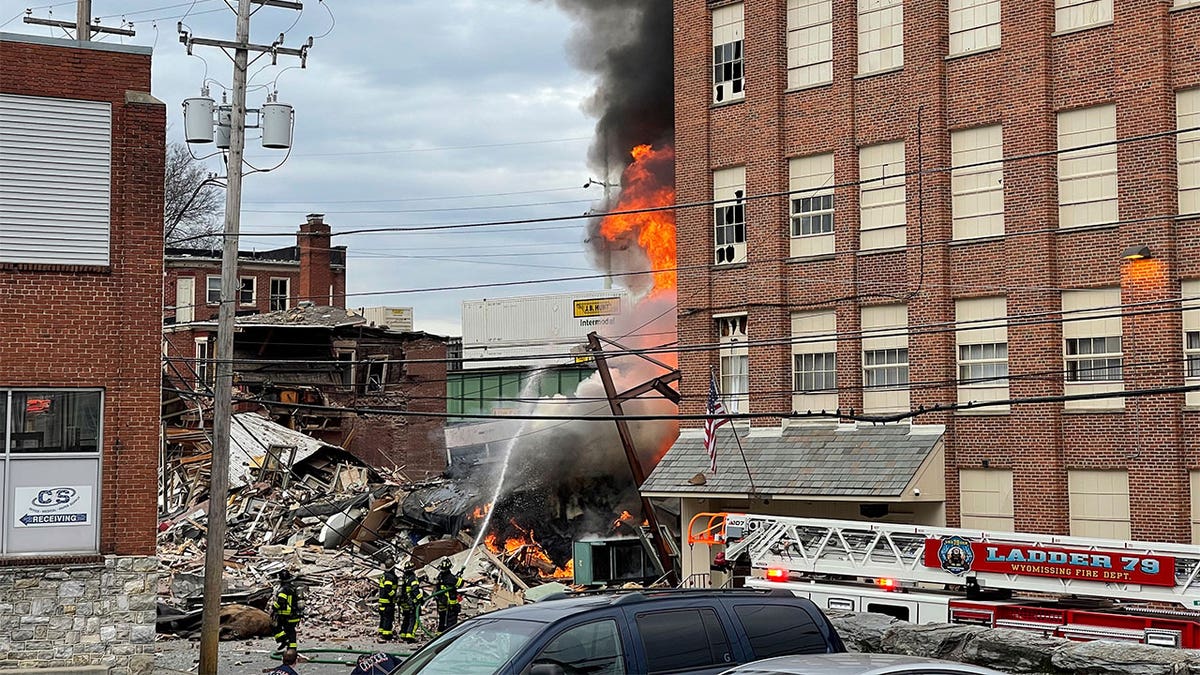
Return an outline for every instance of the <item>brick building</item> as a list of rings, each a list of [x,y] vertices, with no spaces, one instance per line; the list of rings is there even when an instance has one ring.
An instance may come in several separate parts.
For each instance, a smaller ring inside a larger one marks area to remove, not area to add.
[[[1121,397],[1112,394],[1200,385],[1200,132],[1176,132],[1200,126],[1200,2],[1115,0],[871,0],[748,0],[675,3],[676,175],[678,204],[724,200],[715,206],[679,210],[679,344],[721,346],[703,358],[682,359],[684,413],[704,413],[711,367],[731,408],[752,412],[839,410],[881,415],[962,402],[993,404],[918,415],[894,432],[911,441],[915,433],[935,437],[922,464],[902,440],[855,443],[853,456],[826,444],[819,420],[756,418],[745,445],[749,465],[760,469],[754,502],[732,440],[722,440],[721,471],[699,487],[682,479],[708,468],[694,421],[645,486],[647,493],[683,498],[685,512],[751,507],[801,515],[854,515],[969,527],[1200,543],[1200,391]],[[942,463],[944,498],[915,493],[922,469]],[[1129,261],[1122,254],[1131,247],[1149,247],[1149,257]],[[995,402],[1038,397],[1066,398],[1008,405]],[[840,434],[860,434],[844,415]],[[815,464],[837,461],[839,472]]]
[[[162,227],[165,106],[150,95],[151,48],[0,33],[0,269],[0,540],[0,667],[109,665],[118,673],[147,672],[152,665],[155,634],[155,577],[156,475],[158,451],[159,349],[163,231]]]
[[[241,283],[237,313],[242,314],[265,313],[292,308],[300,301],[306,300],[324,306],[345,307],[346,279],[346,246],[330,247],[330,226],[324,222],[323,214],[309,214],[296,235],[296,245],[264,251],[239,251],[238,271]],[[214,320],[218,314],[220,291],[222,251],[218,249],[172,248],[165,251],[164,297],[169,304],[164,307],[164,323]]]
[[[274,421],[348,450],[362,461],[377,467],[401,467],[409,478],[420,479],[437,475],[447,468],[444,432],[447,387],[446,338],[421,332],[399,332],[371,326],[365,317],[336,307],[316,306],[302,300],[299,305],[287,310],[238,317],[234,349],[236,388],[245,401],[237,405],[244,409],[266,408]],[[206,391],[215,378],[215,368],[206,359],[216,351],[216,320],[164,326],[167,396],[170,408],[163,411],[172,424],[195,423],[198,414],[208,415],[211,397],[194,397],[203,405],[187,404],[169,390]],[[356,412],[354,408],[437,413],[435,417]]]

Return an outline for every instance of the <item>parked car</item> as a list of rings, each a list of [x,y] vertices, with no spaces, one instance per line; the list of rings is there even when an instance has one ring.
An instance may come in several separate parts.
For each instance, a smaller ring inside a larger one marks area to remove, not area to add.
[[[678,590],[571,594],[484,614],[466,621],[419,650],[391,673],[396,675],[624,675],[664,673],[716,675],[732,665],[778,655],[845,652],[844,645],[826,616],[810,601],[782,591],[736,590]]]
[[[721,675],[1004,675],[1000,671],[959,663],[921,657],[886,654],[841,653],[831,654],[788,656],[767,659],[735,667],[726,671]]]

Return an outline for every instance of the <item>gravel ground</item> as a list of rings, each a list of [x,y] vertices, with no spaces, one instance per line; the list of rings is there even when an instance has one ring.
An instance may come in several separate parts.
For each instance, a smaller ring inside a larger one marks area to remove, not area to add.
[[[405,653],[413,648],[402,643],[381,645],[368,638],[359,638],[342,641],[318,641],[306,642],[301,633],[300,652],[302,659],[306,654],[313,659],[343,659],[352,665],[345,665],[301,662],[296,670],[302,675],[347,675],[353,668],[352,664],[357,655],[320,653],[306,650],[325,649],[344,649],[375,652]],[[278,665],[279,661],[270,657],[277,647],[273,639],[255,639],[257,640],[221,642],[219,650],[219,671],[224,675],[249,675],[268,671]],[[156,660],[156,673],[164,675],[179,673],[194,673],[199,659],[199,641],[172,639],[159,642]]]

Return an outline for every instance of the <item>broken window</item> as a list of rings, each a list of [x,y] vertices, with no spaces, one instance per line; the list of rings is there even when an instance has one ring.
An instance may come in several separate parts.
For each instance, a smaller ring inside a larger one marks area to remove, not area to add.
[[[290,290],[290,280],[286,278],[272,278],[270,282],[269,311],[280,311],[288,309]]]
[[[366,361],[362,364],[363,376],[362,384],[364,393],[381,393],[385,391],[385,386],[387,382],[387,370],[388,362],[386,356],[369,356]]]

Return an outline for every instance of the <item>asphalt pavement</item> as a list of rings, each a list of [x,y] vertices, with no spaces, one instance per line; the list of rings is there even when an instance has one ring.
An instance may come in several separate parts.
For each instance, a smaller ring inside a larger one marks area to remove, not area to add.
[[[295,670],[302,675],[349,675],[359,653],[343,653],[322,650],[344,650],[374,653],[380,651],[401,654],[411,651],[413,647],[402,643],[378,644],[372,639],[362,638],[343,641],[324,641],[304,642],[301,635],[300,655],[313,660],[298,665]],[[218,664],[220,675],[257,675],[275,668],[281,662],[271,658],[277,647],[273,638],[220,642]],[[199,659],[199,641],[179,640],[164,640],[158,644],[155,674],[172,675],[196,672]],[[343,664],[319,662],[328,660],[342,660]]]

